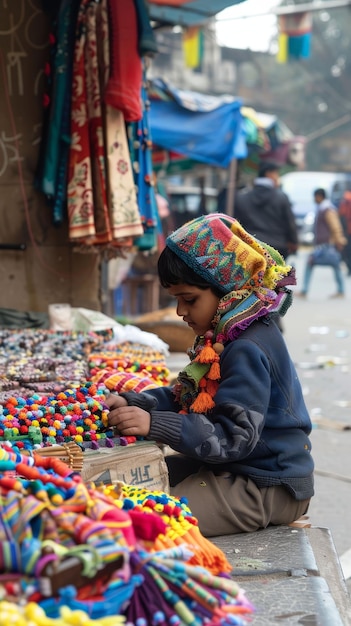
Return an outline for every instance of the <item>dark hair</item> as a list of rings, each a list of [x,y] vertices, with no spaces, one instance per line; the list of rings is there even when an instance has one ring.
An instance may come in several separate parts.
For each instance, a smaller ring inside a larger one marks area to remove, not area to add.
[[[258,174],[258,178],[265,177],[267,173],[279,171],[281,167],[277,164],[272,162],[264,162],[259,165]]]
[[[161,253],[158,260],[158,273],[161,285],[165,288],[168,288],[173,285],[183,284],[183,283],[203,289],[209,289],[218,297],[222,297],[224,292],[219,287],[217,288],[209,283],[191,268],[174,252],[167,246],[166,246]]]
[[[326,192],[323,188],[319,188],[314,191],[314,196],[318,195],[324,198],[324,200],[327,196]]]

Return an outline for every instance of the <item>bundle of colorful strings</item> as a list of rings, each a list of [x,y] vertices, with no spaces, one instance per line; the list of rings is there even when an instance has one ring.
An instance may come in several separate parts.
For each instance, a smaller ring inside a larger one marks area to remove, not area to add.
[[[192,626],[243,624],[243,618],[253,610],[242,591],[229,576],[230,566],[223,553],[200,534],[196,522],[186,504],[162,493],[140,492],[133,494],[127,486],[96,487],[84,484],[81,478],[57,458],[25,457],[18,450],[1,447],[0,452],[0,582],[2,599],[15,595],[20,603],[36,601],[50,619],[61,618],[64,606],[71,611],[83,611],[93,620],[114,616],[124,616],[130,626],[174,626],[185,624]],[[212,571],[193,562],[212,562]],[[33,619],[32,624],[51,623]]]
[[[133,552],[131,556],[132,569],[140,572],[143,577],[143,584],[135,588],[133,598],[126,611],[127,621],[140,626],[146,626],[150,624],[161,626],[182,626],[186,624],[192,626],[199,626],[203,624],[214,626],[244,625],[243,617],[248,616],[253,612],[253,608],[238,585],[228,576],[215,576],[199,566],[193,566],[188,563],[192,553],[187,548],[181,547],[161,551],[157,553],[148,553],[140,551]]]
[[[140,530],[143,534],[144,544],[148,549],[160,551],[175,548],[181,545],[189,546],[192,553],[189,557],[189,564],[202,566],[214,574],[229,573],[232,568],[222,551],[200,533],[197,520],[192,514],[186,498],[177,498],[162,491],[151,491],[142,487],[120,484],[117,504],[123,507],[123,509],[133,516],[134,526],[140,525]],[[157,514],[164,524],[165,530],[150,542],[148,540],[145,512]],[[104,493],[112,497],[116,497],[116,490],[114,486],[105,486]]]

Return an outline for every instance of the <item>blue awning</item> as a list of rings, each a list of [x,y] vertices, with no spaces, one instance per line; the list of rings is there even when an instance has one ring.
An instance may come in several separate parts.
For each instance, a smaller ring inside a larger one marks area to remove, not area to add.
[[[246,0],[191,0],[179,6],[173,6],[167,5],[167,0],[161,5],[157,4],[153,4],[152,0],[149,0],[149,14],[151,20],[171,25],[178,25],[186,27],[200,24],[207,21],[212,17],[221,11],[231,6],[244,2]]]
[[[170,87],[161,79],[155,79],[151,84],[149,93],[151,104],[149,114],[149,119],[151,138],[154,144],[169,151],[176,152],[194,160],[214,166],[226,168],[235,157],[239,159],[247,157],[247,148],[244,121],[240,108],[242,104],[240,100],[229,97],[216,97]]]

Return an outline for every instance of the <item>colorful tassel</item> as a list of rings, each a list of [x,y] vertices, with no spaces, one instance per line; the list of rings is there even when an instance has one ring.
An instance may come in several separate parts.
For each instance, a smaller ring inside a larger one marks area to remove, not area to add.
[[[191,410],[196,413],[205,413],[214,408],[215,404],[213,399],[209,392],[206,390],[207,382],[205,378],[200,380],[199,386],[201,390],[190,407]]]
[[[206,333],[205,338],[205,343],[203,347],[199,352],[195,358],[195,361],[202,363],[212,363],[216,359],[217,355],[213,348],[212,343],[212,333]]]
[[[213,399],[217,391],[219,386],[219,382],[217,380],[207,379],[207,383],[206,388],[207,391]]]
[[[219,357],[217,357],[217,358],[212,364],[207,375],[208,380],[217,381],[220,379],[220,374]]]

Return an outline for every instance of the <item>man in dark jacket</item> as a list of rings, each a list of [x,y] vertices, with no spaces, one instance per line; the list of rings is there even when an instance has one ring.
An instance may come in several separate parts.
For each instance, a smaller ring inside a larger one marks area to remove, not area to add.
[[[251,190],[238,192],[235,197],[234,216],[250,234],[278,250],[285,259],[291,254],[295,253],[298,247],[298,238],[296,224],[289,199],[285,193],[279,187],[279,168],[277,164],[266,162],[260,166],[257,177]]]

